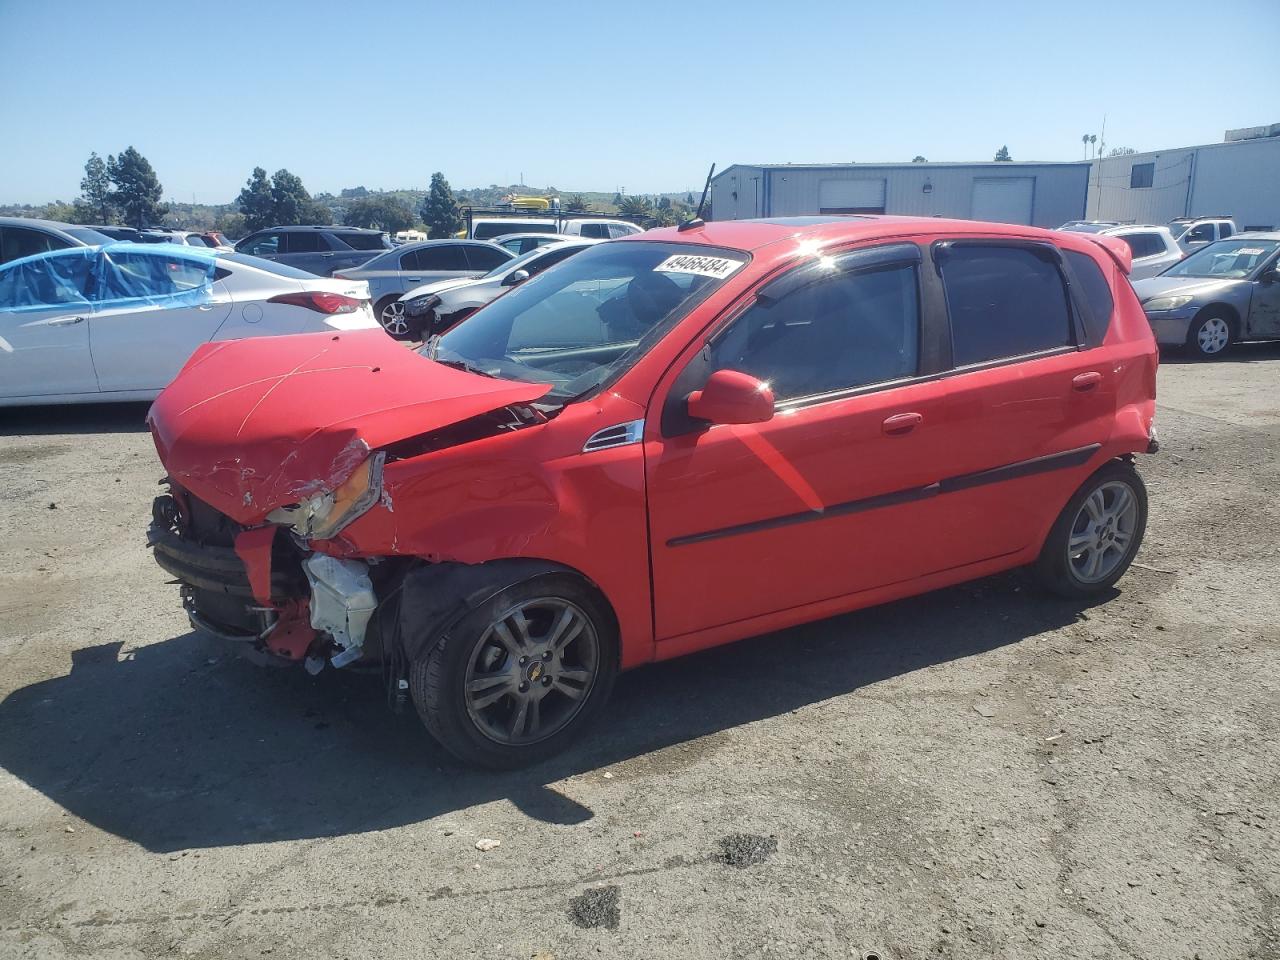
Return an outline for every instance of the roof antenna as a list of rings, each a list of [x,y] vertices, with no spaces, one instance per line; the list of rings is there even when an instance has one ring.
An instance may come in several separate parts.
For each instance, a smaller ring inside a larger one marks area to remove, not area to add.
[[[702,217],[710,186],[716,166],[713,162],[708,174],[700,200],[699,204],[695,213],[694,218],[678,226],[678,231],[683,231],[706,225]]]

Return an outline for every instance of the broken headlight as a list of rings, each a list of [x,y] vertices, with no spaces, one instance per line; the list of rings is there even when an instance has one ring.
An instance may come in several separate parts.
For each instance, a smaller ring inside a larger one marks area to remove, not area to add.
[[[382,470],[386,453],[378,452],[364,460],[342,484],[332,491],[320,493],[296,503],[277,508],[267,515],[268,522],[290,527],[296,534],[306,539],[329,539],[367,511],[380,498],[382,486]]]
[[[413,316],[420,316],[428,313],[442,302],[440,297],[435,295],[421,295],[405,301],[404,308],[406,315]]]

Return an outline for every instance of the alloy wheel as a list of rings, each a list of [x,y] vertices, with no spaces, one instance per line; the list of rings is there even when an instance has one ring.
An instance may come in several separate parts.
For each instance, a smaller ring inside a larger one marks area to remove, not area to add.
[[[1110,481],[1099,486],[1085,499],[1072,525],[1067,548],[1068,568],[1081,583],[1098,583],[1108,578],[1123,561],[1135,535],[1138,517],[1138,501],[1128,485],[1119,481]]]
[[[405,314],[404,303],[393,300],[382,309],[379,319],[386,332],[395,336],[402,336],[408,333],[409,328]]]
[[[601,663],[600,641],[590,618],[574,603],[555,597],[528,599],[505,611],[488,626],[470,655],[464,680],[467,713],[478,730],[493,741],[506,745],[527,745],[547,739],[566,727],[584,706],[594,686]]]

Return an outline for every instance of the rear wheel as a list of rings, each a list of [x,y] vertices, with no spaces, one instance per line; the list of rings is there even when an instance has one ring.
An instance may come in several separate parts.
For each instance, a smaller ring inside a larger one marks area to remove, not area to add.
[[[398,339],[407,337],[410,331],[408,320],[405,314],[404,305],[396,295],[391,295],[380,300],[375,307],[375,312],[380,323],[389,335]]]
[[[1062,596],[1079,599],[1103,593],[1114,585],[1130,566],[1143,538],[1147,517],[1147,495],[1145,486],[1132,464],[1114,460],[1096,472],[1077,492],[1061,513],[1044,544],[1037,565],[1038,577],[1046,588]]]
[[[594,593],[570,576],[556,574],[510,586],[466,615],[411,666],[411,692],[420,716],[430,732],[450,752],[464,762],[496,769],[529,765],[557,753],[586,726],[608,698],[618,669],[617,636],[610,616]]]
[[[1231,345],[1234,338],[1231,319],[1220,313],[1207,313],[1196,317],[1189,328],[1187,344],[1192,354],[1202,359],[1207,359],[1222,355]]]

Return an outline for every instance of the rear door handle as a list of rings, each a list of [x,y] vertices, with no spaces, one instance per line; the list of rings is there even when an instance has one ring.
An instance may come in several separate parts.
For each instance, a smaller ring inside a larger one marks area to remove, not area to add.
[[[1078,392],[1087,392],[1096,388],[1102,381],[1102,373],[1095,371],[1089,371],[1075,376],[1072,381],[1072,389]]]
[[[890,436],[897,436],[909,433],[924,420],[922,415],[914,412],[910,412],[892,415],[884,420],[882,426],[883,433]]]
[[[46,325],[53,326],[74,325],[85,321],[85,317],[80,316],[65,317],[55,318],[48,321]]]
[[[409,277],[406,278],[407,282],[414,283],[419,283],[423,282],[421,277]]]

